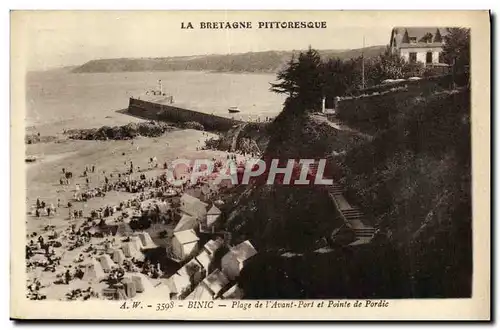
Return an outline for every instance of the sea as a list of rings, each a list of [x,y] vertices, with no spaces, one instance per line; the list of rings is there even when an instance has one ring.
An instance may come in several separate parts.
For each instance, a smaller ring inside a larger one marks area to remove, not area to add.
[[[234,73],[219,73],[188,71],[164,72],[79,73],[72,73],[66,70],[56,70],[41,72],[29,72],[26,77],[26,113],[25,122],[28,131],[36,131],[45,134],[55,134],[67,129],[122,125],[139,119],[117,112],[126,108],[130,97],[136,97],[158,88],[158,81],[161,80],[163,92],[173,96],[175,105],[185,107],[192,110],[245,120],[262,120],[276,116],[282,109],[284,97],[269,91],[270,83],[276,81],[276,76],[272,74]],[[228,107],[238,107],[241,112],[237,114],[228,114]]]

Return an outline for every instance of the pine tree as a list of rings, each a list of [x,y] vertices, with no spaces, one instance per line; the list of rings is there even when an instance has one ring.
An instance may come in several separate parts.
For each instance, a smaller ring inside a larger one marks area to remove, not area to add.
[[[442,37],[439,29],[439,27],[436,31],[434,38],[434,42],[437,43],[441,43],[442,41]]]
[[[444,38],[445,43],[443,46],[443,57],[446,63],[453,65],[459,70],[463,69],[470,64],[470,30],[465,28],[450,28]]]
[[[293,57],[288,63],[287,67],[279,72],[277,76],[279,83],[271,83],[270,90],[279,94],[288,94],[287,103],[293,100],[302,105],[305,111],[314,110],[319,110],[321,106],[322,95],[324,87],[324,77],[322,73],[322,63],[319,53],[310,47],[305,53],[300,53],[297,59]]]

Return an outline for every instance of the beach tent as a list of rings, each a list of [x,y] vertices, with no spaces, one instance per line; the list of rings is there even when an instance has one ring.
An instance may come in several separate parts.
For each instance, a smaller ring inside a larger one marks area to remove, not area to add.
[[[222,296],[223,299],[234,300],[238,300],[243,298],[243,292],[239,286],[237,285],[239,284],[235,284],[225,292]]]
[[[187,230],[175,232],[174,231],[174,235],[172,239],[172,251],[176,257],[180,260],[184,260],[193,255],[198,247],[198,243],[199,239],[194,230],[190,229],[191,230]]]
[[[224,242],[222,238],[218,238],[214,240],[213,239],[208,241],[204,246],[203,249],[209,253],[211,255],[213,255],[223,246]]]
[[[148,292],[154,289],[154,286],[146,275],[141,273],[133,273],[131,276],[132,281],[134,281],[137,293],[138,292]]]
[[[194,229],[198,226],[198,222],[197,218],[187,214],[183,214],[180,220],[177,224],[174,229],[174,233],[175,232]]]
[[[83,278],[84,281],[99,281],[105,278],[106,276],[99,262],[94,258],[93,257],[87,265],[86,265]]]
[[[201,219],[200,226],[200,231],[203,232],[213,232],[215,231],[215,227],[218,220],[220,218],[221,212],[215,205],[212,205],[212,206],[208,212],[207,212],[206,216]]]
[[[207,273],[207,274],[211,272],[212,270],[213,259],[213,255],[211,255],[206,251],[204,250],[194,258],[198,261],[203,267]]]
[[[220,295],[223,291],[228,285],[230,281],[229,280],[221,271],[217,269],[205,278],[202,283],[204,284],[209,291],[213,293],[212,295],[214,299],[215,298]]]
[[[127,297],[130,298],[131,298],[135,297],[137,292],[135,283],[132,279],[128,278],[124,278],[122,281],[123,286],[124,285],[125,292]]]
[[[153,241],[149,233],[145,232],[141,232],[140,234],[139,232],[139,237],[144,248],[150,249],[153,248],[157,247],[155,243]]]
[[[113,254],[113,261],[118,264],[122,264],[124,262],[125,258],[124,252],[120,249],[114,249]]]
[[[143,256],[142,253],[137,250],[135,244],[132,242],[127,242],[122,245],[122,249],[126,257],[139,258]]]
[[[192,284],[195,285],[201,281],[204,277],[205,273],[202,267],[195,259],[192,259],[176,272],[178,273],[176,274],[183,275],[187,275],[190,279]]]
[[[101,265],[104,272],[109,272],[113,269],[111,268],[116,268],[117,266],[112,260],[110,256],[107,254],[101,255],[98,259]]]
[[[129,223],[127,223],[121,222],[123,223],[119,223],[118,226],[117,230],[116,235],[124,236],[125,237],[129,236],[133,234],[133,231],[130,226]]]
[[[240,273],[247,261],[252,257],[257,254],[257,250],[254,247],[249,240],[247,240],[231,248],[229,252],[222,258],[221,263],[221,268],[224,273],[229,279],[234,280]]]
[[[172,276],[165,282],[168,286],[172,295],[178,299],[182,299],[190,293],[191,289],[191,282],[189,277],[186,273],[178,274],[177,273]]]
[[[185,193],[180,197],[180,210],[185,213],[194,217],[200,219],[205,216],[207,212],[206,210],[207,204],[203,202],[199,199],[195,197]]]
[[[187,300],[213,300],[214,298],[214,293],[208,288],[207,287],[204,282],[202,282],[184,299]]]
[[[144,248],[141,238],[137,236],[132,236],[131,238],[130,236],[130,241],[134,247],[137,251],[141,251],[142,248]]]

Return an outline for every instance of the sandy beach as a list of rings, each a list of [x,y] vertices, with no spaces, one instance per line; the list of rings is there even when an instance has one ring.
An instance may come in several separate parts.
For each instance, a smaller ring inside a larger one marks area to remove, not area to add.
[[[46,266],[48,254],[60,259],[52,272],[39,267],[28,267],[29,284],[36,280],[40,287],[38,292],[48,299],[66,299],[66,294],[72,290],[90,288],[95,292],[100,292],[107,286],[102,282],[88,282],[74,277],[69,283],[54,284],[67,269],[75,269],[80,265],[86,265],[91,259],[91,255],[84,252],[91,246],[102,246],[96,250],[98,257],[105,250],[102,244],[107,239],[93,237],[83,245],[69,251],[70,240],[67,235],[71,227],[78,228],[85,224],[93,211],[118,204],[137,197],[141,194],[110,190],[104,197],[91,198],[86,201],[74,201],[77,184],[82,191],[95,189],[102,186],[106,180],[113,182],[118,181],[118,174],[128,172],[131,161],[138,170],[130,175],[130,179],[139,180],[142,175],[152,180],[164,173],[163,164],[178,158],[194,159],[199,158],[225,158],[227,153],[211,150],[201,150],[205,140],[216,134],[193,130],[175,129],[160,137],[156,138],[140,137],[132,140],[95,141],[63,140],[55,142],[27,145],[27,155],[34,156],[38,159],[32,163],[27,163],[26,207],[27,211],[27,241],[43,238],[47,242],[51,235],[57,235],[57,240],[63,245],[51,249],[49,253],[36,252],[35,242],[29,250],[35,251],[33,256],[27,259],[28,263],[39,260]],[[56,213],[49,216],[43,214],[37,218],[35,214],[37,199],[55,207]],[[69,185],[61,185],[59,181],[63,170],[73,172],[73,177]],[[159,166],[148,170],[148,163],[151,157],[156,157]],[[70,219],[71,210],[81,210],[84,216]],[[106,218],[106,224],[116,223],[116,216]],[[87,176],[83,176],[84,170],[95,165],[95,172],[87,172]],[[150,279],[153,285],[157,285],[162,281]],[[75,263],[80,254],[84,255],[83,260]],[[150,189],[145,189],[143,193],[147,194]],[[117,249],[121,245],[115,241]],[[73,205],[68,207],[68,201]],[[117,241],[123,238],[115,237]]]

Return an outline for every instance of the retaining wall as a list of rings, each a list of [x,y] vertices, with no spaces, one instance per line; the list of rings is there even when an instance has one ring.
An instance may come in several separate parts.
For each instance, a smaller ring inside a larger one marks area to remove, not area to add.
[[[129,103],[128,112],[133,115],[147,119],[155,120],[159,120],[176,123],[190,122],[193,121],[202,124],[207,130],[226,131],[230,129],[235,125],[245,123],[241,121],[200,112],[164,104],[146,101],[130,98]]]
[[[440,77],[433,77],[416,81],[406,81],[386,86],[378,86],[360,91],[361,95],[344,98],[338,101],[335,116],[339,119],[351,126],[366,132],[373,133],[381,129],[386,129],[394,117],[403,109],[407,109],[410,102],[414,102],[416,97],[424,97],[440,90],[448,89],[451,83],[450,76],[444,76]]]

